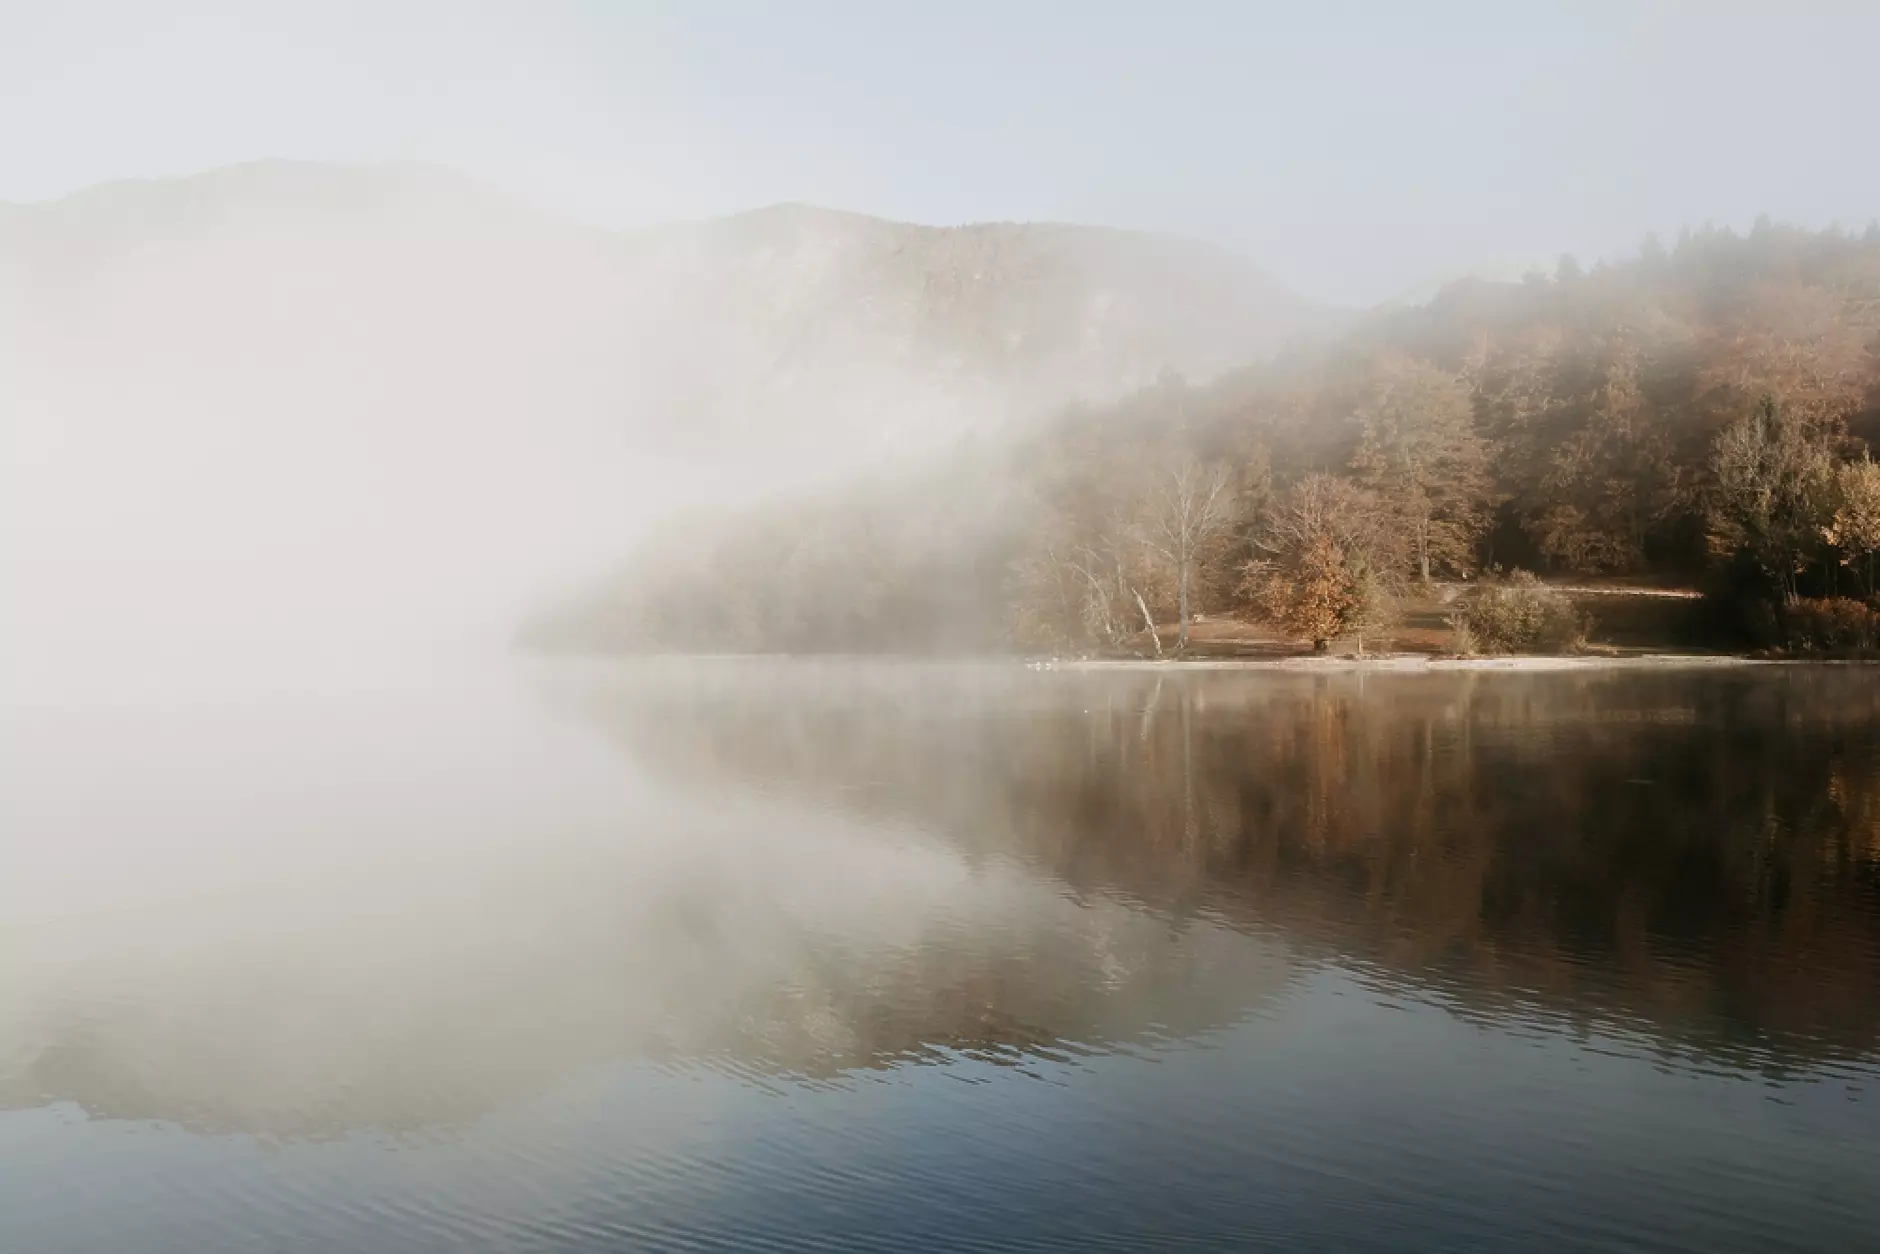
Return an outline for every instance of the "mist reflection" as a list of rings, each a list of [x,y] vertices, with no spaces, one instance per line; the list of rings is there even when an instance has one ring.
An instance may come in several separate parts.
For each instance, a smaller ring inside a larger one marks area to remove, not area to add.
[[[1115,1049],[1148,1050],[1239,1019],[1286,986],[1293,966],[1283,944],[1115,899],[1082,898],[993,849],[971,850],[863,809],[788,804],[778,796],[657,787],[620,767],[591,776],[555,771],[521,739],[468,753],[464,724],[501,706],[437,710],[415,701],[415,713],[367,718],[339,703],[331,731],[244,750],[243,768],[276,777],[265,786],[219,772],[223,759],[202,749],[167,760],[152,743],[138,743],[157,810],[83,816],[88,829],[122,828],[65,861],[40,901],[17,903],[0,956],[0,1110],[72,1101],[94,1116],[167,1122],[195,1130],[320,1139],[361,1130],[442,1133],[592,1069],[631,1058],[723,1070],[769,1085],[968,1057],[1015,1068]],[[603,726],[623,735],[664,705],[644,689]],[[344,759],[331,737],[376,738],[398,754]],[[581,678],[583,709],[608,712],[618,691]],[[387,728],[410,716],[409,736]]]

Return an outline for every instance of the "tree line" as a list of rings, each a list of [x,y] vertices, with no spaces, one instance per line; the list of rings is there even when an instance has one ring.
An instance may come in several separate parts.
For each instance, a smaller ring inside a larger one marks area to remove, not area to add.
[[[1718,641],[1750,646],[1873,647],[1880,544],[1880,471],[1866,451],[1880,435],[1880,232],[1809,231],[1759,221],[1751,231],[1687,230],[1669,247],[1649,238],[1633,259],[1583,268],[1570,258],[1517,284],[1459,282],[1423,306],[1372,311],[1336,337],[1198,387],[1172,376],[1113,405],[1077,410],[1004,441],[969,447],[902,479],[726,515],[675,519],[599,590],[535,625],[538,641],[586,646],[836,652],[993,648],[1142,651],[1185,646],[1197,612],[1260,621],[1305,644],[1382,632],[1402,606],[1440,583],[1489,584],[1518,569],[1550,578],[1621,577],[1707,589],[1704,629]]]

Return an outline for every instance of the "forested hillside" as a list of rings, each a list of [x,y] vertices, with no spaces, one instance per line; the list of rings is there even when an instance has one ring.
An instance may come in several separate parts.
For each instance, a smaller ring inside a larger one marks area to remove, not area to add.
[[[1808,232],[1760,221],[1747,235],[1717,228],[1684,233],[1669,248],[1652,238],[1627,262],[1583,268],[1570,258],[1518,284],[1457,283],[1421,307],[1377,311],[1334,341],[1194,387],[1171,375],[1115,405],[1069,412],[1045,430],[961,450],[893,484],[873,479],[846,493],[675,520],[590,596],[533,624],[536,641],[576,647],[821,651],[1007,647],[1089,650],[1147,648],[1146,620],[1185,626],[1192,613],[1236,614],[1318,646],[1381,623],[1420,586],[1516,571],[1705,586],[1712,590],[1709,631],[1730,643],[1870,648],[1880,521],[1880,470],[1866,456],[1880,432],[1880,230]]]

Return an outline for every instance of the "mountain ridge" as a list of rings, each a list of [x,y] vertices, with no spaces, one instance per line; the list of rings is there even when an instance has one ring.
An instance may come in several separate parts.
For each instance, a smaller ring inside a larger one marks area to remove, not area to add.
[[[238,233],[256,254],[255,236],[275,235],[276,255],[248,255],[244,284],[264,287],[270,266],[296,261],[295,248],[400,244],[423,250],[495,234],[508,249],[539,254],[521,262],[582,293],[580,317],[602,310],[628,321],[619,334],[629,352],[650,333],[659,346],[643,358],[705,376],[736,375],[740,361],[698,361],[700,355],[752,350],[758,378],[744,380],[733,409],[759,410],[778,355],[816,366],[796,387],[820,386],[840,411],[841,375],[891,364],[915,393],[960,385],[957,408],[993,425],[1072,403],[1109,400],[1167,371],[1209,379],[1326,325],[1329,315],[1232,250],[1198,239],[1076,223],[988,222],[936,227],[788,201],[718,217],[618,230],[543,211],[467,174],[429,163],[338,164],[258,160],[171,179],[120,179],[46,201],[7,205],[0,215],[0,261],[27,287],[47,264],[77,267],[90,277],[122,261],[121,252],[222,246]],[[661,425],[661,408],[685,408],[680,425],[699,424],[695,404],[648,401],[643,387],[625,417]],[[866,400],[875,424],[892,388],[875,387]],[[394,272],[411,260],[392,256],[374,263]],[[940,421],[915,413],[912,427]]]
[[[295,626],[408,606],[418,570],[438,603],[501,594],[511,615],[549,586],[610,561],[654,518],[680,507],[795,489],[1120,396],[1167,371],[1204,379],[1260,357],[1313,326],[1322,312],[1257,271],[1189,241],[1095,228],[987,224],[966,228],[916,226],[823,208],[772,206],[725,218],[617,232],[548,214],[445,166],[257,162],[171,179],[122,181],[0,212],[0,412],[9,449],[0,473],[9,560],[48,588],[37,601],[44,631],[121,617],[125,601],[196,631],[188,600]]]

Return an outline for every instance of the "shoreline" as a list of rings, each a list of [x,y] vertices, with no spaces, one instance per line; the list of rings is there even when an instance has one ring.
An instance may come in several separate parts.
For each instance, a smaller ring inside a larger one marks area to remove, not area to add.
[[[1628,670],[1714,670],[1771,667],[1867,666],[1880,664],[1880,657],[1778,656],[1684,653],[1502,655],[1463,657],[1410,652],[1366,655],[1321,655],[1153,657],[1046,657],[996,653],[959,655],[864,653],[797,654],[777,653],[545,653],[523,650],[522,655],[544,661],[572,661],[607,664],[632,663],[804,663],[927,664],[970,663],[1064,672],[1233,671],[1297,673],[1381,672],[1385,673],[1478,672],[1531,673]]]
[[[1307,655],[1267,658],[1198,658],[1036,659],[1025,662],[1029,668],[1043,670],[1234,670],[1316,672],[1380,671],[1402,673],[1473,671],[1538,672],[1628,669],[1712,669],[1833,662],[1837,659],[1758,658],[1745,655],[1647,654],[1624,656],[1535,655],[1476,657],[1447,657],[1408,653],[1400,654],[1323,656]],[[1839,660],[1839,664],[1861,664],[1859,659]]]

